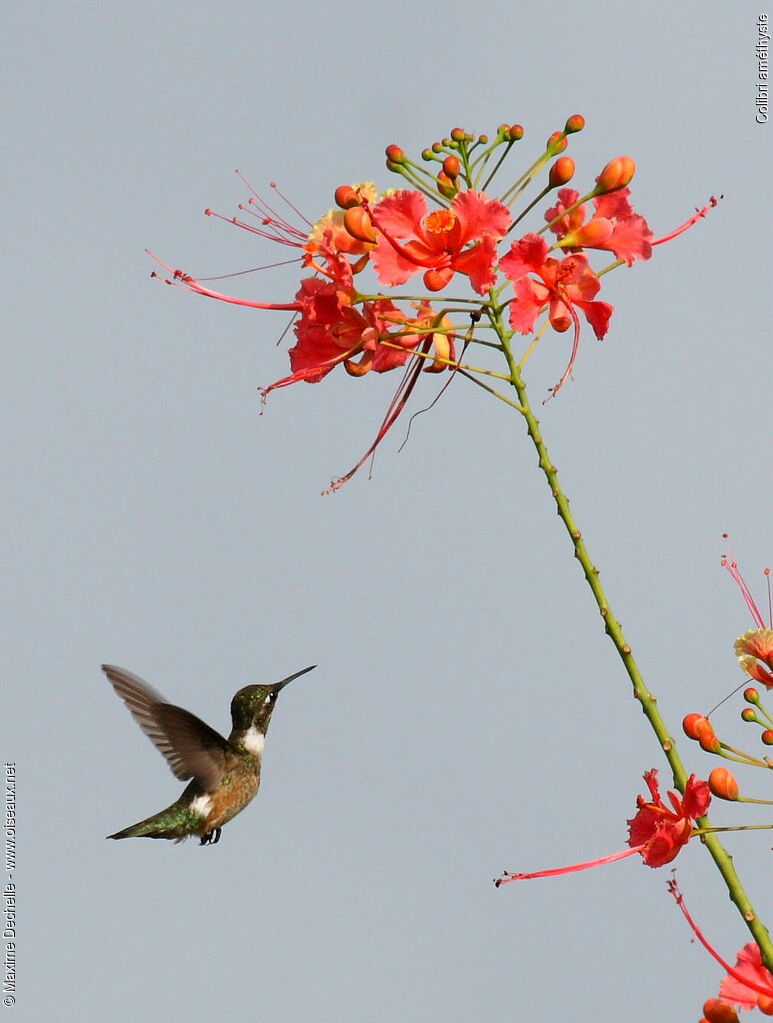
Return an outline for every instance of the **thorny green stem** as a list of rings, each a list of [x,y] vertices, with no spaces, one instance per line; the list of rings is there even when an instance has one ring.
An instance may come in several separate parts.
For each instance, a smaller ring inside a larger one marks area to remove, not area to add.
[[[640,702],[642,709],[658,740],[671,768],[675,787],[683,793],[688,776],[673,739],[659,711],[656,699],[647,687],[619,622],[613,614],[599,577],[599,571],[591,559],[581,532],[570,509],[569,501],[561,486],[556,468],[551,459],[541,433],[539,422],[530,405],[525,384],[510,344],[511,334],[502,319],[502,310],[488,306],[487,313],[499,336],[510,373],[510,382],[517,393],[519,410],[524,418],[529,436],[538,454],[538,464],[544,474],[556,505],[557,512],[564,525],[604,623],[604,627],[618,654],[632,684],[634,698]],[[773,942],[766,927],[758,917],[736,872],[733,861],[713,831],[698,836],[709,852],[727,887],[730,899],[736,906],[759,948],[765,965],[773,972]],[[700,830],[712,827],[707,815],[697,820]]]

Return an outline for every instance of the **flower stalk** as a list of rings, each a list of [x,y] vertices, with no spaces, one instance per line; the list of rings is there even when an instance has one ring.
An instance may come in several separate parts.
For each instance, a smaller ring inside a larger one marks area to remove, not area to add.
[[[619,621],[614,614],[600,579],[600,573],[590,555],[582,533],[575,519],[542,435],[539,421],[532,408],[526,386],[512,351],[508,332],[500,319],[494,320],[510,372],[510,382],[517,395],[517,407],[524,418],[529,438],[538,454],[538,464],[545,477],[559,517],[563,524],[604,623],[604,629],[615,649],[630,680],[634,695],[657,738],[671,769],[674,785],[680,792],[684,792],[688,774],[677,749],[676,743],[660,713],[656,699],[647,686]],[[773,972],[773,942],[767,929],[758,916],[735,869],[732,858],[725,849],[712,826],[708,815],[698,818],[698,837],[706,847],[726,885],[730,899],[736,906],[761,952],[764,964]]]

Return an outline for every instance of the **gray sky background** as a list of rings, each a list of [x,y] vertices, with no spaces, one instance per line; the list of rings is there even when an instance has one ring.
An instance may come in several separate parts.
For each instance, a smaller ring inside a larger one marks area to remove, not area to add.
[[[398,185],[383,167],[383,147],[396,141],[413,155],[455,126],[493,133],[501,121],[524,123],[528,136],[508,165],[515,177],[573,112],[589,122],[570,147],[584,183],[619,153],[637,159],[633,202],[661,235],[716,193],[727,197],[706,221],[635,269],[605,277],[603,296],[617,307],[604,345],[586,331],[573,382],[540,411],[545,437],[615,608],[674,732],[686,711],[706,710],[740,680],[731,644],[752,622],[719,562],[725,529],[749,578],[771,562],[769,412],[770,127],[755,124],[755,5],[744,3],[457,4],[135,3],[100,8],[81,3],[15,4],[5,19],[5,362],[2,406],[6,496],[2,756],[18,768],[18,1021],[174,1019],[327,1023],[697,1019],[721,972],[692,938],[665,888],[668,874],[631,859],[587,874],[495,890],[490,880],[505,868],[533,871],[622,849],[644,769],[666,766],[603,632],[517,418],[459,379],[398,451],[403,424],[382,444],[373,470],[326,499],[319,490],[353,464],[371,440],[398,379],[331,377],[275,393],[261,418],[256,388],[287,373],[286,348],[274,347],[286,318],[207,301],[153,283],[144,247],[202,277],[280,259],[277,249],[200,214],[207,205],[229,214],[245,196],[234,167],[263,189],[273,179],[311,220],[328,209],[337,184],[366,179]],[[103,660],[127,667],[222,732],[237,688],[319,664],[283,694],[268,738],[262,792],[214,848],[146,841],[106,842],[104,836],[167,805],[181,789],[100,674]],[[718,949],[731,958],[748,937],[697,842],[676,863],[688,905]],[[770,920],[771,835],[762,832],[727,839],[758,910]],[[532,395],[537,404],[566,362],[568,339],[551,335],[533,360]],[[293,267],[249,276],[233,286],[260,300],[289,301],[299,276]],[[734,702],[716,717],[727,739],[752,745]],[[763,823],[765,810],[719,807],[714,823]],[[706,776],[715,762],[682,743],[689,769]],[[749,793],[765,796],[764,779],[751,774]]]

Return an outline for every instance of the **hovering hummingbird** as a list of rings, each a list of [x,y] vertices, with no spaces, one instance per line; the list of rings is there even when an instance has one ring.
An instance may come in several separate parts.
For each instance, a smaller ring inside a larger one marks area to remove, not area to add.
[[[134,674],[113,665],[101,665],[103,670],[141,728],[165,758],[175,776],[181,780],[192,779],[177,801],[149,818],[109,836],[113,839],[143,837],[182,840],[191,835],[199,835],[201,846],[219,842],[222,827],[245,807],[256,795],[260,784],[262,756],[266,734],[279,692],[291,681],[317,667],[310,666],[276,683],[246,686],[236,693],[231,703],[232,731],[227,740],[203,721],[186,710],[168,703],[163,696]]]

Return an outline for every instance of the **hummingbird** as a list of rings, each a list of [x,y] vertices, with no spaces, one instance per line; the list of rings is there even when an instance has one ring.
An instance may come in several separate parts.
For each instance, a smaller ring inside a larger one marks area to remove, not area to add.
[[[102,665],[102,669],[138,724],[164,757],[176,778],[191,781],[178,799],[160,812],[107,837],[113,839],[136,837],[172,839],[178,842],[193,834],[200,838],[200,845],[216,844],[220,839],[222,827],[245,807],[258,793],[265,737],[279,693],[288,683],[316,667],[310,666],[275,683],[245,686],[235,694],[231,703],[232,731],[227,739],[189,711],[171,704],[158,692],[133,673],[113,665]]]

